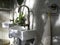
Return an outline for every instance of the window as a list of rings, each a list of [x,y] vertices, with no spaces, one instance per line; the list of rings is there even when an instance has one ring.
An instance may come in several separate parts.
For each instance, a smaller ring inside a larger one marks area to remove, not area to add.
[[[14,6],[14,0],[0,0],[0,9],[12,9]]]

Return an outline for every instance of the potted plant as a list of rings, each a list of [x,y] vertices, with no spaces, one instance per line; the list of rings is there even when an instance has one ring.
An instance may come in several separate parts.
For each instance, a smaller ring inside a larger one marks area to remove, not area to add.
[[[16,24],[21,25],[21,26],[25,25],[25,23],[26,19],[24,14],[22,13],[24,12],[19,13],[19,16],[16,18],[15,23]]]

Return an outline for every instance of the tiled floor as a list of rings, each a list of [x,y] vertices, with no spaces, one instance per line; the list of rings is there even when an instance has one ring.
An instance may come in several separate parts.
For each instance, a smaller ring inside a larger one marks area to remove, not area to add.
[[[0,39],[9,39],[8,36],[8,32],[10,32],[6,29],[4,29],[0,27]]]
[[[9,33],[8,29],[4,29],[0,27],[0,39],[2,39],[9,40],[11,44],[13,43],[13,39],[11,38],[9,38],[8,33]]]

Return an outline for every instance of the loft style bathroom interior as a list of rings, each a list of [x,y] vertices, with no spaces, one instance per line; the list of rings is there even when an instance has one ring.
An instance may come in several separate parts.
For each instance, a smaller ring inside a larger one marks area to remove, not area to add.
[[[0,45],[60,45],[60,0],[0,0]]]

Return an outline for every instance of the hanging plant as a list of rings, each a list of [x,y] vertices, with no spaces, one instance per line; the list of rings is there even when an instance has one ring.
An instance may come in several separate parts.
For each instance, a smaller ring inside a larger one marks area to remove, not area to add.
[[[19,17],[16,18],[15,23],[19,25],[24,25],[25,23],[25,19],[26,21],[25,15],[22,13],[24,12],[20,13],[19,12]]]

